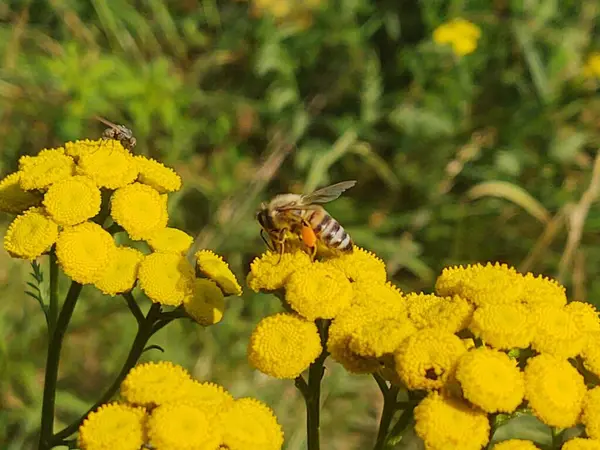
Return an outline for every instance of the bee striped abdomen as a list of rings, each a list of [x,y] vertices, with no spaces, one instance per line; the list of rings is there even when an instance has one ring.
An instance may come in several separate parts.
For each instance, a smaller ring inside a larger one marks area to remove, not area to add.
[[[326,212],[322,208],[311,212],[308,221],[318,238],[329,248],[338,250],[342,252],[347,252],[352,251],[353,243],[349,235],[339,223]]]

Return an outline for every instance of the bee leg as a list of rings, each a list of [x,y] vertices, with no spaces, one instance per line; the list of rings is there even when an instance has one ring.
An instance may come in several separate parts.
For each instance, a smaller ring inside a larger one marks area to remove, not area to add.
[[[271,240],[266,238],[265,235],[265,233],[263,229],[260,230],[260,235],[262,239],[265,243],[268,249],[272,251],[275,251],[275,248]]]
[[[281,229],[278,237],[277,244],[279,245],[279,249],[280,253],[279,254],[279,258],[277,264],[279,264],[280,263],[284,253],[285,245],[285,233],[288,229]]]

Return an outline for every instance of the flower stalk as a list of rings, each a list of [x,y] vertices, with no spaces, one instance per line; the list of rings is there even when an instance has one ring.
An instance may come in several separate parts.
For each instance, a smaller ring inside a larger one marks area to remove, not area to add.
[[[388,435],[388,431],[393,417],[398,407],[397,398],[399,387],[392,385],[388,386],[386,382],[379,374],[375,373],[374,377],[382,393],[384,399],[384,403],[374,450],[384,450]]]

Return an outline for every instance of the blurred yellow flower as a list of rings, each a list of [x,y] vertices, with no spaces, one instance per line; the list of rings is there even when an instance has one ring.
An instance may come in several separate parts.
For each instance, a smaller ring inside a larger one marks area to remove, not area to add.
[[[4,237],[4,248],[12,257],[33,260],[49,250],[56,241],[58,234],[58,225],[47,216],[43,208],[33,207],[17,217],[12,221],[7,230]]]
[[[581,354],[585,368],[596,375],[600,377],[600,332],[589,334]]]
[[[20,187],[21,172],[15,172],[8,175],[0,181],[0,211],[15,214],[20,214],[31,207],[40,205],[42,200],[42,196],[39,192],[33,191],[25,191]]]
[[[161,228],[151,233],[146,240],[151,249],[155,252],[166,253],[172,253],[186,255],[193,241],[193,237],[183,231],[176,228],[166,227],[165,228]]]
[[[361,281],[385,283],[387,276],[385,263],[373,253],[356,246],[355,246],[352,253],[348,253],[333,257],[323,263],[332,266],[342,271],[351,282]]]
[[[163,404],[153,410],[147,422],[148,441],[152,448],[158,450],[216,450],[221,440],[221,431],[215,422],[210,420],[210,413],[191,405],[185,404]]]
[[[60,225],[65,226],[77,225],[95,216],[99,213],[101,204],[101,192],[92,180],[84,176],[72,176],[61,180],[50,186],[44,196],[43,204],[47,211],[54,221]]]
[[[525,377],[525,397],[534,413],[540,420],[550,426],[564,428],[575,426],[581,412],[583,399],[586,392],[586,388],[583,378],[567,360],[557,358],[548,354],[541,354],[528,360],[527,365],[524,371]]]
[[[473,314],[472,321],[469,327],[475,336],[479,337],[488,344],[495,348],[500,349],[527,348],[530,344],[535,330],[534,325],[530,311],[524,304],[516,303],[500,303],[496,304],[490,303],[476,309]]]
[[[508,440],[502,441],[495,444],[492,448],[492,450],[539,450],[537,446],[533,442],[528,440],[514,439],[510,439]]]
[[[600,52],[592,52],[588,57],[583,68],[583,73],[585,77],[590,78],[600,78]]]
[[[138,364],[131,370],[123,381],[120,388],[121,395],[130,403],[138,405],[151,407],[168,403],[174,398],[181,399],[179,392],[182,386],[187,386],[187,383],[191,382],[191,378],[188,372],[180,366],[167,361]]]
[[[37,156],[22,156],[19,160],[19,170],[21,173],[19,181],[21,188],[25,190],[40,189],[45,189],[54,183],[62,179],[67,178],[73,175],[75,163],[72,157],[65,155],[63,147],[55,149],[47,149],[40,151]]]
[[[252,261],[249,274],[247,278],[247,283],[250,288],[256,292],[261,290],[272,291],[282,288],[290,275],[301,267],[311,264],[310,256],[303,251],[298,250],[292,253],[285,253],[280,257],[279,253],[268,251]]]
[[[586,342],[587,336],[571,314],[563,307],[549,305],[544,308],[535,308],[533,315],[536,325],[531,345],[533,349],[540,353],[548,353],[558,357],[565,358],[575,357],[581,353]]]
[[[173,192],[178,191],[181,187],[181,178],[174,170],[165,166],[161,163],[152,159],[147,158],[143,156],[135,156],[134,160],[139,173],[138,181],[152,187],[161,193]]]
[[[358,328],[351,336],[348,344],[351,351],[356,354],[364,357],[379,358],[386,354],[394,353],[398,349],[405,339],[417,332],[417,330],[411,321],[406,318],[384,318],[382,319],[367,323]]]
[[[406,296],[406,300],[408,316],[416,327],[420,329],[425,328],[436,328],[455,333],[468,327],[473,313],[473,306],[459,296],[447,297],[441,297],[430,294],[422,294],[411,293]]]
[[[600,440],[577,437],[567,441],[562,445],[561,450],[600,450]]]
[[[436,392],[432,392],[414,409],[415,428],[416,434],[424,440],[426,450],[479,450],[488,443],[490,427],[486,413],[478,409],[474,409],[460,400],[440,395]]]
[[[110,189],[116,189],[121,188],[135,181],[138,176],[138,171],[132,155],[125,149],[119,141],[111,139],[108,140],[102,139],[94,141],[90,141],[86,144],[85,151],[80,151],[76,171],[77,173],[89,177],[95,182],[97,186]],[[89,148],[94,145],[96,148]]]
[[[60,233],[56,242],[56,253],[57,259],[65,274],[78,283],[87,284],[97,282],[106,273],[116,255],[116,247],[111,235],[100,226],[92,222],[85,222],[81,224],[66,228]]]
[[[116,190],[111,198],[111,215],[114,221],[124,228],[125,230],[133,240],[137,240],[148,239],[157,231],[166,227],[168,219],[167,205],[166,202],[155,189],[140,183],[134,183]]]
[[[95,411],[89,414],[80,427],[78,441],[79,447],[83,450],[139,450],[145,442],[145,434],[144,429],[146,417],[145,409],[117,403],[110,403],[101,406]]]
[[[591,438],[600,440],[600,385],[589,390],[585,395],[583,402],[583,411],[581,420],[585,427],[586,434]]]
[[[332,319],[344,309],[350,305],[353,293],[351,284],[340,270],[322,263],[316,262],[296,270],[290,275],[285,285],[285,298],[288,304],[299,314],[309,320],[315,320],[319,318]]]
[[[435,329],[423,329],[410,336],[404,341],[395,354],[396,370],[399,376],[407,387],[412,390],[419,389],[429,390],[442,388],[453,375],[457,364],[462,355],[466,353],[466,349],[460,338],[449,332]]]
[[[221,445],[229,450],[281,450],[283,443],[283,431],[271,409],[260,401],[250,398],[242,398],[235,401],[221,414],[220,421],[223,434]]]
[[[144,257],[142,253],[135,249],[127,247],[117,247],[114,256],[110,262],[106,271],[101,278],[94,282],[94,285],[105,294],[113,296],[117,294],[129,291],[133,288],[137,279],[138,269],[140,264]]]
[[[223,258],[209,250],[200,250],[195,255],[196,259],[196,263],[201,273],[202,273],[210,279],[218,284],[223,291],[225,295],[233,295],[240,296],[242,293],[242,289],[237,280],[237,279]]]
[[[194,292],[194,282],[195,278],[194,269],[184,257],[176,254],[158,253],[152,253],[144,258],[139,267],[138,274],[138,278],[141,288],[144,292],[153,302],[167,305],[176,306],[180,305],[187,297],[191,297]]]
[[[221,321],[225,310],[225,299],[223,293],[216,283],[211,280],[205,279],[194,279],[194,286],[193,295],[184,298],[183,303],[185,311],[198,323],[203,326],[209,326],[217,323]]]
[[[301,317],[291,313],[279,313],[263,318],[257,325],[251,335],[248,347],[248,358],[251,365],[260,371],[275,378],[286,379],[292,379],[297,377],[313,363],[322,352],[322,346],[317,326],[312,322],[306,320]]]
[[[455,18],[437,27],[433,33],[433,39],[436,43],[441,45],[446,44],[450,44],[454,52],[457,56],[463,56],[472,53],[477,47],[477,43],[481,35],[480,27],[462,18]]]
[[[554,280],[543,276],[538,276],[528,273],[523,278],[522,286],[523,284],[522,301],[532,309],[543,308],[550,306],[561,307],[567,304],[566,292],[564,287]]]
[[[600,332],[600,321],[597,309],[592,305],[588,303],[576,301],[572,301],[566,305],[565,309],[574,320],[577,326],[582,332],[587,334]]]
[[[524,376],[517,366],[517,362],[511,358],[505,353],[485,347],[479,347],[462,356],[458,363],[456,371],[456,378],[460,383],[465,399],[489,413],[494,413],[498,412],[511,413],[521,404],[524,396]]]

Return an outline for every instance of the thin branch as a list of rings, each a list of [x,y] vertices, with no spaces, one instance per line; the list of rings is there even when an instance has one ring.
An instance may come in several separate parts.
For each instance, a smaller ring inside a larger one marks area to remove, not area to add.
[[[145,319],[144,315],[142,312],[134,298],[131,292],[127,292],[122,294],[126,301],[128,306],[136,320],[139,326]]]

